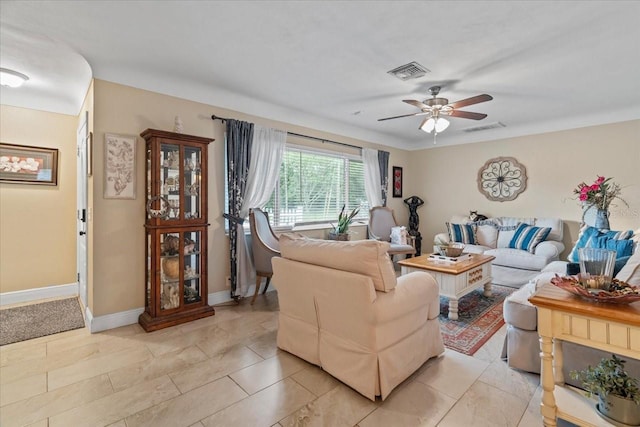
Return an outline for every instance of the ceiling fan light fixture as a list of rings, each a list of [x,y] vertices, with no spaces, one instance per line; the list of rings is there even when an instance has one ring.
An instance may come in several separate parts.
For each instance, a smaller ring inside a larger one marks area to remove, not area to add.
[[[443,131],[447,129],[450,124],[450,122],[444,118],[440,117],[436,120],[435,126],[435,130],[437,133],[441,133]]]
[[[436,122],[433,118],[430,118],[419,128],[425,132],[430,133],[435,129]]]
[[[436,118],[431,117],[422,125],[420,129],[428,133],[430,133],[435,130],[437,134],[440,133],[447,129],[450,124],[450,122],[444,118],[440,117]]]
[[[29,77],[23,74],[16,71],[4,68],[0,68],[0,85],[15,88],[22,86],[29,78]]]

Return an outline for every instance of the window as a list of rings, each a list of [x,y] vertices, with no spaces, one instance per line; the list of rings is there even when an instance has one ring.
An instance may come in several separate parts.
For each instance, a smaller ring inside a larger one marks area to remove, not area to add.
[[[322,223],[335,223],[342,206],[346,206],[345,211],[349,212],[354,208],[361,208],[356,220],[367,221],[369,208],[364,187],[364,170],[362,161],[359,156],[336,153],[287,144],[281,167],[279,181],[265,209],[269,214],[270,221],[274,227]]]

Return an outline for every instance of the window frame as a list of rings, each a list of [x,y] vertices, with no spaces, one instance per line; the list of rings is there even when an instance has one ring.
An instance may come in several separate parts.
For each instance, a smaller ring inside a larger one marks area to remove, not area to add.
[[[345,201],[349,199],[350,191],[349,185],[351,169],[349,166],[350,162],[363,163],[362,156],[360,155],[325,149],[287,142],[285,145],[285,152],[292,151],[314,155],[318,155],[340,159],[343,163],[342,167],[344,174],[343,182],[344,190],[343,196]],[[335,219],[330,218],[314,221],[307,221],[296,223],[292,225],[274,225],[279,216],[274,213],[269,213],[269,219],[273,229],[278,231],[283,230],[300,229],[327,228],[332,226],[332,219],[335,224],[339,212],[335,212]],[[368,224],[369,216],[368,202],[366,210],[361,208],[358,214],[354,219],[355,226]],[[276,194],[274,203],[275,207],[279,207],[279,200],[281,199],[280,184],[280,176],[274,190]],[[363,193],[366,198],[366,193],[363,180]]]

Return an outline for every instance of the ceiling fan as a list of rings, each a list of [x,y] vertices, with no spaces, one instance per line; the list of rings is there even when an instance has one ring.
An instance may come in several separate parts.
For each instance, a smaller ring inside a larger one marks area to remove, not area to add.
[[[429,88],[429,94],[433,97],[424,101],[410,100],[404,100],[402,101],[419,108],[422,111],[415,113],[378,119],[378,121],[383,121],[405,117],[420,116],[427,116],[420,125],[419,129],[429,133],[435,130],[436,134],[445,130],[449,125],[448,121],[441,116],[447,116],[477,120],[483,119],[488,116],[486,114],[457,110],[459,108],[492,100],[494,98],[487,94],[483,94],[472,97],[451,103],[445,98],[441,98],[437,97],[441,88],[440,86],[434,86]]]

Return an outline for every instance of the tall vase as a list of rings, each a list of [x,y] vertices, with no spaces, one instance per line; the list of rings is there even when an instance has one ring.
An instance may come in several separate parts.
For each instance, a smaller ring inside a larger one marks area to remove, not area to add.
[[[596,215],[595,223],[594,227],[601,230],[608,230],[610,229],[609,218],[608,220],[609,215],[609,211],[608,211],[604,209],[598,209]]]
[[[583,204],[582,208],[583,208],[582,222],[587,225],[600,229],[604,229],[609,230],[610,225],[608,219],[609,215],[609,211],[605,209],[600,209],[594,205],[587,204]]]

